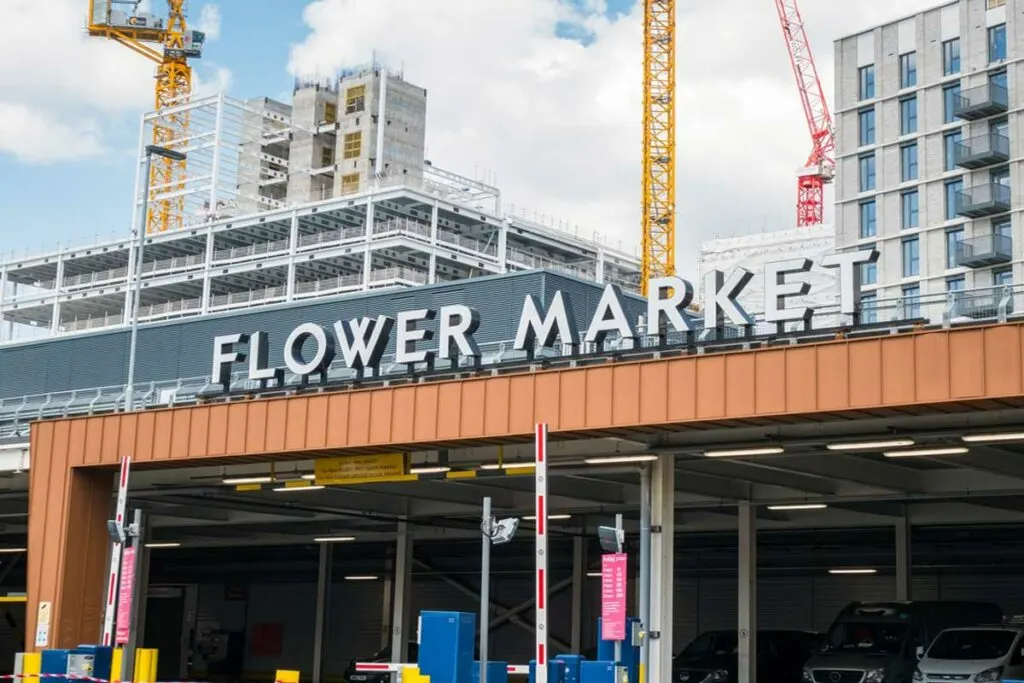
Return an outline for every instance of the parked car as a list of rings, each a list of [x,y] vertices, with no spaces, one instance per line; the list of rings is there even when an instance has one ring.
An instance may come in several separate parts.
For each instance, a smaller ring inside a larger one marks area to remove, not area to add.
[[[997,604],[983,602],[909,601],[905,602],[854,602],[844,608],[830,627],[824,648],[809,660],[803,672],[803,683],[911,683],[920,655],[934,638],[947,628],[974,626],[1002,622],[1002,611]]]
[[[351,661],[343,674],[343,683],[390,683],[391,677],[389,672],[356,672],[356,661],[370,663],[386,663],[391,661],[391,649],[390,644],[369,657]],[[408,646],[408,653],[407,662],[412,663],[418,662],[418,642],[409,641]]]
[[[930,645],[918,665],[913,677],[918,683],[944,681],[971,681],[975,683],[994,683],[1001,680],[1019,680],[1024,674],[1024,624],[1006,625],[948,629],[940,633]]]
[[[733,683],[737,680],[738,658],[738,640],[736,631],[710,631],[701,634],[673,658],[673,683]],[[820,639],[817,633],[792,630],[758,630],[757,635],[757,678],[760,683],[800,683],[803,666],[817,648]]]

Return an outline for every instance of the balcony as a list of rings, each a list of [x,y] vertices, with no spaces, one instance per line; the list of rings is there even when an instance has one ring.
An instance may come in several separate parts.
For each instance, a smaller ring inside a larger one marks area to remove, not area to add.
[[[1010,211],[1010,187],[993,181],[974,186],[957,192],[955,197],[957,215],[969,218],[978,218]]]
[[[1006,87],[993,83],[988,83],[964,90],[954,99],[953,115],[965,121],[971,121],[1006,112],[1008,108],[1008,93]]]
[[[966,169],[975,169],[1008,161],[1010,157],[1010,146],[1008,137],[994,132],[985,133],[954,144],[954,161],[957,166]]]
[[[1007,263],[1012,260],[1012,240],[1009,236],[1002,234],[989,234],[960,241],[957,245],[955,257],[957,265],[970,268],[981,268]]]

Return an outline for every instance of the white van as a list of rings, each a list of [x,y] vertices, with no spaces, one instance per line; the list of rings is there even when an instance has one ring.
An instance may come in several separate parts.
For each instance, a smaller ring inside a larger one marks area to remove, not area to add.
[[[914,680],[919,683],[951,683],[961,681],[965,683],[996,683],[1003,680],[1019,680],[1024,673],[1024,624],[1016,623],[1006,625],[948,629],[941,632],[929,646],[914,672]]]

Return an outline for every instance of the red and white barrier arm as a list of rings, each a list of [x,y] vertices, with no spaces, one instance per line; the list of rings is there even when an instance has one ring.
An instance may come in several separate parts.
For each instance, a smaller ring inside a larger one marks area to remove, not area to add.
[[[382,663],[356,662],[354,671],[362,673],[373,673],[396,672],[405,668],[418,666],[413,663]],[[507,665],[507,673],[510,675],[529,675],[529,665]]]

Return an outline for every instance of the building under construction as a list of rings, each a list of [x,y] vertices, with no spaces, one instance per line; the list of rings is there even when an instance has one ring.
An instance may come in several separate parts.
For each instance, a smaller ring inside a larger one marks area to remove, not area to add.
[[[404,80],[402,75],[375,64],[347,72],[330,82],[297,82],[291,105],[266,98],[242,101],[221,94],[145,115],[140,135],[133,229],[139,229],[146,184],[142,171],[145,145],[153,139],[153,128],[176,126],[188,135],[173,147],[187,154],[184,173],[167,185],[149,184],[149,209],[168,213],[176,229],[149,233],[143,250],[140,323],[388,287],[405,287],[543,267],[600,283],[615,282],[630,290],[638,289],[639,258],[597,235],[504,212],[497,187],[439,169],[424,158],[427,91]],[[110,327],[125,324],[130,309],[134,240],[127,233],[123,238],[0,263],[1,340]]]

